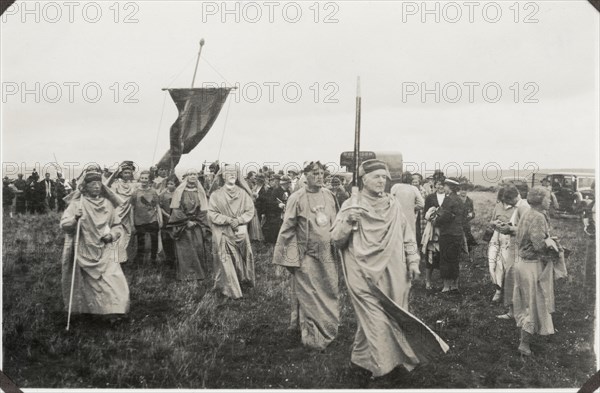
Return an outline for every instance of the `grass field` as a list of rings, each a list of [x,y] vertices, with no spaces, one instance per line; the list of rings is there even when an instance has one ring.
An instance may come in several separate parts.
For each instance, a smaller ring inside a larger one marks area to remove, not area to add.
[[[569,277],[556,284],[555,335],[548,338],[537,337],[532,345],[535,356],[525,360],[517,353],[518,331],[513,322],[497,320],[495,315],[505,312],[504,307],[489,303],[493,292],[486,268],[475,267],[466,260],[461,265],[461,298],[426,294],[423,278],[414,284],[410,303],[411,311],[433,328],[450,346],[450,351],[436,361],[419,367],[410,373],[398,368],[385,377],[371,380],[349,367],[351,347],[356,326],[353,310],[343,284],[339,337],[323,352],[304,349],[296,336],[288,332],[289,298],[286,275],[278,276],[270,261],[270,248],[255,243],[257,285],[237,301],[223,301],[210,290],[213,282],[177,282],[172,267],[124,264],[131,292],[131,311],[127,320],[115,326],[76,316],[69,332],[65,332],[66,316],[61,296],[60,261],[63,237],[58,225],[59,215],[55,213],[45,216],[5,217],[3,231],[3,371],[21,387],[116,388],[520,388],[558,388],[579,387],[595,372],[594,335],[594,293],[585,290],[586,243],[578,220],[552,220],[554,232],[573,253],[568,261]],[[471,192],[477,215],[473,223],[473,234],[480,239],[494,204],[495,194]],[[476,263],[485,265],[487,245],[481,242],[474,253]],[[442,288],[437,271],[436,284]]]

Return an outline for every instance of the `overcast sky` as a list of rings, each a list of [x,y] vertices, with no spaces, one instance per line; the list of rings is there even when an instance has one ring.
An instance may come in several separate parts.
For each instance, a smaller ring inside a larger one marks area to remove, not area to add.
[[[534,162],[542,168],[595,168],[599,109],[599,14],[586,0],[522,2],[477,3],[471,10],[462,1],[450,6],[445,3],[427,2],[432,13],[425,14],[420,2],[314,2],[230,4],[226,14],[222,2],[161,1],[120,3],[117,10],[114,2],[78,3],[74,5],[18,2],[3,15],[1,36],[2,110],[2,162],[23,162],[30,168],[36,162],[97,162],[105,166],[128,158],[146,167],[157,161],[167,149],[169,128],[178,115],[174,105],[161,87],[190,87],[200,37],[206,40],[196,79],[197,88],[205,82],[241,86],[230,96],[210,133],[193,152],[183,158],[180,167],[198,166],[205,160],[245,162],[302,162],[309,159],[338,162],[340,152],[353,149],[356,77],[361,76],[362,102],[362,150],[399,150],[406,161],[424,163],[428,171],[437,163],[496,162],[504,168]],[[35,91],[38,82],[39,103],[33,93],[22,96],[23,88]],[[103,91],[97,102],[86,102],[95,100],[97,86]],[[423,86],[433,93],[421,96]],[[434,95],[438,83],[439,103]],[[69,82],[73,93],[69,103]]]

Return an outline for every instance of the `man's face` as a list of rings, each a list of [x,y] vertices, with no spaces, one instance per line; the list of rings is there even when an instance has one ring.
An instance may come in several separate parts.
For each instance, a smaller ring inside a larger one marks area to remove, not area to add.
[[[366,190],[370,192],[379,194],[384,192],[387,178],[387,173],[385,169],[378,169],[363,176],[362,181],[363,179],[363,185]]]
[[[167,176],[168,172],[165,168],[159,168],[158,173],[159,176],[164,178],[165,177]]]
[[[87,183],[85,187],[86,188],[86,192],[92,197],[96,197],[100,195],[102,183],[99,181],[94,181]]]
[[[193,185],[197,184],[198,180],[198,174],[196,173],[191,173],[187,175],[186,180],[188,184]]]
[[[133,178],[133,171],[130,169],[124,169],[122,172],[121,176],[123,180],[132,180]]]
[[[445,184],[443,185],[443,189],[446,194],[450,194],[452,191],[449,185]]]
[[[21,180],[23,178],[23,174],[18,174],[18,178]]]
[[[45,179],[48,180],[50,180],[50,174],[48,173],[45,174]]]
[[[278,186],[279,184],[279,180],[275,179],[271,179],[269,183],[270,185],[270,187],[274,188]]]
[[[227,171],[223,173],[223,177],[226,184],[230,185],[234,185],[236,183],[237,177],[237,173],[234,171]]]
[[[324,171],[321,167],[316,166],[314,167],[313,167],[311,171],[310,171],[305,174],[307,182],[307,184],[309,188],[321,187],[324,185]]]
[[[148,186],[149,180],[149,175],[147,174],[141,174],[139,180],[140,184],[144,187]]]

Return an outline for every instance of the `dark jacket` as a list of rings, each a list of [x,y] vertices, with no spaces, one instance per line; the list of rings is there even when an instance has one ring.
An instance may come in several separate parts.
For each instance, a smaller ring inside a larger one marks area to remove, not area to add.
[[[458,194],[452,193],[446,196],[438,212],[436,223],[440,230],[440,235],[463,236],[463,227],[465,216],[464,209],[464,205]]]

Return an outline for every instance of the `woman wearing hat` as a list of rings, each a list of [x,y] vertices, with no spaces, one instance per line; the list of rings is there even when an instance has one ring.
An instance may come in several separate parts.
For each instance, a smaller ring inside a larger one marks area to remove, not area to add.
[[[464,212],[464,206],[460,198],[457,194],[460,189],[460,184],[455,178],[448,178],[444,180],[444,188],[446,195],[440,208],[436,213],[436,217],[435,221],[440,230],[439,244],[440,248],[440,274],[444,284],[443,286],[442,293],[453,292],[458,293],[459,263],[461,254],[464,250],[464,232],[463,228]]]
[[[536,186],[528,193],[527,200],[530,206],[521,217],[516,232],[514,242],[518,251],[516,261],[514,265],[514,287],[513,300],[514,316],[517,326],[521,329],[520,340],[518,351],[523,355],[528,356],[532,354],[530,344],[533,334],[550,335],[554,333],[553,323],[551,314],[555,311],[554,292],[554,278],[566,277],[566,268],[564,264],[564,255],[562,247],[550,235],[550,227],[545,213],[548,209],[551,202],[550,192],[542,186]]]
[[[180,183],[178,178],[174,173],[167,178],[166,188],[159,196],[159,204],[163,218],[163,227],[161,231],[161,238],[166,258],[166,263],[174,265],[176,258],[174,240],[170,232],[165,229],[169,221],[171,213],[171,204],[173,195]]]
[[[248,229],[250,240],[253,241],[263,242],[265,240],[264,237],[261,226],[261,221],[260,219],[262,210],[259,207],[260,202],[259,199],[259,195],[264,192],[264,176],[261,174],[254,176],[254,184],[250,185],[252,193],[252,199],[254,204],[255,210],[254,217],[248,225]]]
[[[65,244],[62,257],[62,289],[64,304],[68,307],[70,296],[72,273],[75,268],[72,308],[73,313],[99,314],[113,317],[117,314],[123,314],[129,311],[129,287],[118,260],[119,255],[116,251],[118,240],[124,233],[119,214],[119,207],[122,203],[121,199],[101,182],[102,176],[100,171],[88,171],[83,177],[81,191],[77,190],[71,194],[70,203],[62,216],[60,224],[65,233]],[[73,255],[78,219],[80,222],[77,255]]]

